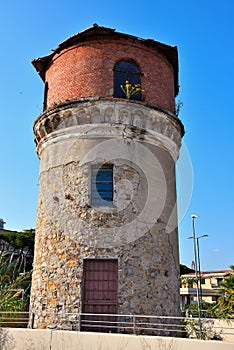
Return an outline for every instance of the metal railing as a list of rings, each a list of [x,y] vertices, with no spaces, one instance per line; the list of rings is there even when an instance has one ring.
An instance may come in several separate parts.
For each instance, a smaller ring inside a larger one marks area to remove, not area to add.
[[[0,311],[0,327],[6,327],[13,328],[11,327],[20,328],[26,328],[28,324],[29,318],[29,312],[12,312]]]
[[[73,331],[96,332],[142,335],[153,335],[181,337],[199,338],[199,321],[197,317],[182,317],[160,316],[138,315],[106,314],[78,313],[66,313],[62,312],[51,314],[43,312],[43,317],[41,313],[34,314],[29,323],[29,312],[0,312],[0,327],[26,328],[29,324],[31,328],[40,328],[44,324],[46,328],[51,328],[55,330],[68,330]],[[214,339],[221,340],[227,336],[233,336],[234,342],[234,320],[222,320],[211,318],[201,318],[202,324],[203,339]]]
[[[102,331],[106,332],[134,334],[137,335],[142,334],[165,335],[172,335],[173,333],[178,336],[178,334],[185,333],[184,326],[181,322],[181,317],[152,316],[140,315],[128,315],[102,314],[101,316],[96,314],[82,313],[80,316],[80,330],[89,331]]]

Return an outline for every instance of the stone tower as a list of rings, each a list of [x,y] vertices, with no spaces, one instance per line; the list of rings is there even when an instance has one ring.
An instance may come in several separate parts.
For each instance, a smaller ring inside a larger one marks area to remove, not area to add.
[[[34,122],[34,130],[40,164],[40,178],[34,264],[30,308],[35,327],[61,326],[66,313],[84,313],[166,315],[179,315],[179,268],[177,226],[175,168],[184,131],[183,126],[175,113],[175,97],[178,92],[178,49],[150,39],[144,39],[117,32],[113,29],[95,25],[65,40],[48,56],[33,60],[33,64],[45,84],[43,113]]]

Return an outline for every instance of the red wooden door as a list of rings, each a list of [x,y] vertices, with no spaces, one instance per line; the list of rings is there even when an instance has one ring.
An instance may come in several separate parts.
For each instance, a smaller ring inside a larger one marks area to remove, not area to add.
[[[118,298],[117,294],[118,286],[118,263],[117,259],[88,259],[84,261],[84,283],[83,287],[82,310],[83,313],[101,314],[117,314],[118,308]],[[116,317],[106,316],[94,316],[83,316],[82,321],[83,325],[82,329],[91,331],[108,332],[115,330]]]

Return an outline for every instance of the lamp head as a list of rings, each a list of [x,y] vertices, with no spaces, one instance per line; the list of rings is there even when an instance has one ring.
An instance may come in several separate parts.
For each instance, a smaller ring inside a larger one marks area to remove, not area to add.
[[[193,214],[191,216],[192,219],[197,218],[198,218],[198,216]]]
[[[208,237],[208,234],[203,234],[205,235],[202,235],[196,238],[198,238]]]

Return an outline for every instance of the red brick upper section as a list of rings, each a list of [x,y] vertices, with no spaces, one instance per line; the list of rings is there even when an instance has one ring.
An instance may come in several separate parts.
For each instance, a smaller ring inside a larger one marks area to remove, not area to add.
[[[61,102],[92,96],[101,97],[113,97],[113,68],[116,62],[120,60],[130,60],[136,63],[140,69],[142,74],[141,81],[141,86],[144,91],[144,102],[158,106],[174,113],[174,99],[178,92],[178,59],[177,48],[162,44],[153,40],[147,40],[141,39],[125,34],[115,32],[114,30],[94,25],[94,26],[82,32],[77,34],[63,42],[50,55],[43,58],[39,58],[32,61],[33,65],[39,73],[44,82],[48,83],[47,109]]]

